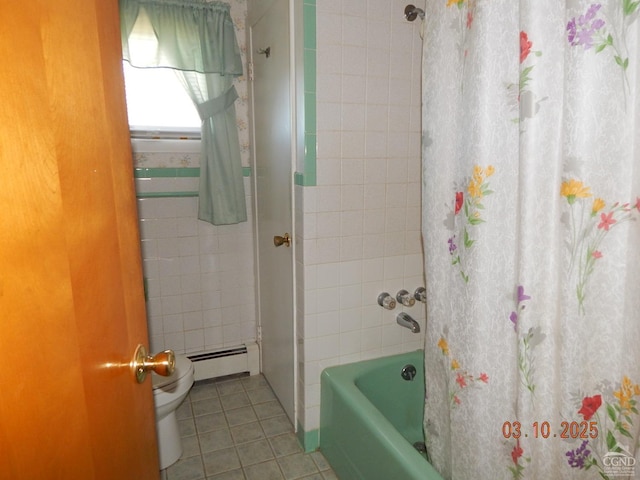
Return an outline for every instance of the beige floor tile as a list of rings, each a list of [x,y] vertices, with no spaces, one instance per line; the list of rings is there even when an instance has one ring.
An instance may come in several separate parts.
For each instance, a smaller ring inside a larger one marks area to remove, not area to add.
[[[265,437],[265,435],[261,427],[259,422],[253,422],[247,424],[236,426],[231,428],[231,434],[236,444],[240,444],[259,440]]]
[[[312,458],[316,464],[318,468],[318,470],[322,471],[330,469],[331,467],[324,456],[320,451],[316,451],[309,454]]]
[[[247,394],[252,404],[259,404],[277,400],[274,394],[271,389],[267,386],[262,387],[247,391]]]
[[[248,443],[237,446],[237,450],[240,461],[243,467],[250,465],[264,462],[273,459],[274,455],[269,443],[266,439]]]
[[[199,480],[204,478],[204,472],[202,460],[200,456],[188,457],[190,458],[181,459],[167,469],[167,480]]]
[[[286,415],[281,416],[268,418],[260,421],[261,424],[266,436],[268,437],[277,435],[288,432],[293,430],[291,423]]]
[[[246,391],[253,389],[268,386],[268,382],[266,380],[263,375],[256,375],[252,376],[246,377],[241,380],[244,387]]]
[[[218,393],[221,396],[227,395],[244,392],[243,382],[239,379],[232,380],[224,381],[217,383],[217,387]]]
[[[292,480],[301,478],[318,472],[316,465],[311,456],[300,453],[283,457],[279,457],[277,460],[284,475],[286,480]]]
[[[286,414],[278,401],[266,402],[268,403],[258,404],[253,406],[255,412],[259,419],[263,419]]]
[[[183,449],[182,458],[186,458],[194,456],[199,456],[201,452],[200,449],[199,440],[197,434],[192,436],[182,437],[181,440]]]
[[[196,401],[192,401],[191,404],[194,418],[202,415],[221,412],[223,408],[218,397],[212,397]]]
[[[232,447],[227,449],[217,450],[212,452],[204,453],[202,457],[206,474],[209,476],[240,468],[240,464],[236,449]]]
[[[245,476],[242,469],[238,469],[226,472],[220,474],[207,477],[207,480],[246,480]],[[322,477],[319,479],[322,480]]]
[[[184,403],[177,410],[183,445],[183,455],[179,461],[162,472],[161,479],[167,480],[338,480],[321,452],[304,453],[291,424],[264,377],[258,376],[228,379],[220,382],[204,381],[194,386]]]
[[[247,423],[256,422],[258,419],[252,407],[243,407],[239,408],[225,411],[226,418],[229,425],[231,427]]]
[[[193,386],[189,394],[191,401],[196,401],[201,400],[207,398],[218,397],[218,392],[215,383],[205,383],[203,384],[197,384]]]
[[[232,438],[229,429],[222,429],[201,433],[198,435],[199,439],[200,449],[203,454],[209,452],[226,448],[229,448],[234,446]]]
[[[284,456],[302,452],[302,449],[295,434],[291,432],[271,437],[268,439],[276,457]]]
[[[224,428],[228,428],[226,418],[223,412],[218,412],[220,413],[216,413],[195,417],[195,423],[198,434],[202,433],[215,430]]]
[[[247,480],[285,480],[278,465],[274,459],[270,461],[250,466],[244,469]]]
[[[245,391],[241,392],[223,396],[220,397],[220,401],[225,411],[228,410],[248,406],[250,405],[250,401]]]

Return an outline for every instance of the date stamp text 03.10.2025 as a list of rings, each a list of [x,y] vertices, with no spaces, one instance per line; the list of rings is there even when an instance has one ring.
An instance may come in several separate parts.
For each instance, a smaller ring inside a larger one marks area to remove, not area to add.
[[[517,421],[505,421],[502,426],[502,433],[505,439],[511,438],[518,439],[522,437],[526,438],[530,437],[537,438],[585,439],[589,438],[594,439],[598,437],[598,429],[597,422],[593,421],[583,421],[579,422],[575,421],[562,421],[559,428],[553,428],[549,421],[533,422],[529,425],[524,425]]]

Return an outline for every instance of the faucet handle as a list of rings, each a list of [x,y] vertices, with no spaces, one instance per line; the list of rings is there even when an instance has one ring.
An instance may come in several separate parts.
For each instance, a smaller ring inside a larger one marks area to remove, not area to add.
[[[419,287],[415,290],[414,294],[414,298],[419,301],[423,303],[426,303],[426,291],[425,287]]]
[[[377,301],[379,305],[388,310],[393,310],[396,306],[396,301],[389,293],[385,292],[379,294]]]
[[[397,295],[396,296],[396,300],[400,303],[405,306],[412,307],[415,303],[415,299],[414,297],[410,295],[408,291],[403,289],[403,290],[398,291]]]

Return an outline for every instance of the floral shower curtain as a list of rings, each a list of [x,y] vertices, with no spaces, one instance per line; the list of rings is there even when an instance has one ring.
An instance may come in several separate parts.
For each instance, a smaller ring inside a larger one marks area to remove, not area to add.
[[[596,3],[580,0],[429,0],[426,6],[423,69],[423,223],[428,295],[425,349],[426,391],[424,426],[431,462],[445,479],[511,479],[640,478],[640,222],[640,0],[612,0]]]

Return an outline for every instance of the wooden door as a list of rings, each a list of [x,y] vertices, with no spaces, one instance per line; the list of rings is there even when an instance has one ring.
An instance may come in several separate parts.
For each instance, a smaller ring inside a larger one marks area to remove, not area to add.
[[[262,370],[294,426],[295,375],[293,305],[293,249],[285,246],[275,247],[273,237],[289,233],[292,237],[292,148],[289,23],[289,0],[275,0],[251,28],[251,46],[253,69],[254,148],[256,179],[256,202],[259,282]]]
[[[137,385],[129,367],[137,343],[147,344],[147,337],[131,155],[122,74],[117,0],[31,0],[0,2],[0,168],[0,380],[0,479],[22,480],[49,479],[155,479],[159,477],[153,406],[150,381]]]

